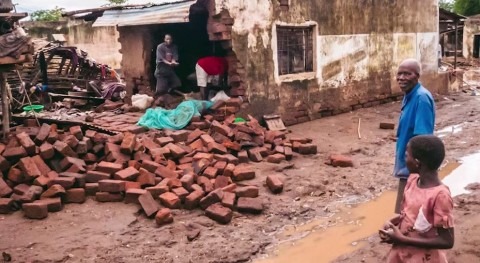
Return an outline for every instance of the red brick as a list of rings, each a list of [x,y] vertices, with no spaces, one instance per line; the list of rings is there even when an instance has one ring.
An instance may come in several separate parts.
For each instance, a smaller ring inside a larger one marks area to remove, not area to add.
[[[151,151],[150,153],[153,158],[154,159],[160,157],[164,159],[170,156],[171,152],[169,148],[159,148]]]
[[[274,174],[267,176],[266,183],[271,192],[277,194],[282,192],[283,190],[283,180],[282,180],[280,175]]]
[[[86,183],[85,186],[86,195],[93,196],[99,191],[99,184],[97,183]]]
[[[37,199],[43,191],[43,188],[39,186],[30,186],[26,192],[22,195],[17,197],[16,199],[15,194],[12,194],[11,198],[14,199],[19,202],[24,203],[28,203],[32,202]]]
[[[173,209],[177,209],[180,208],[181,202],[179,197],[173,193],[169,192],[167,192],[160,195],[159,198],[161,202],[165,207]]]
[[[96,154],[98,154],[102,152],[103,150],[104,152],[105,145],[101,144],[95,144],[92,149],[92,152]]]
[[[23,172],[25,176],[26,180],[33,181],[34,179],[42,174],[36,165],[34,161],[31,157],[25,157],[21,159],[20,160],[18,164],[18,165]]]
[[[189,144],[198,139],[203,135],[206,133],[198,129],[196,129],[188,135],[187,139],[187,143]]]
[[[60,141],[56,141],[53,145],[54,149],[60,153],[64,156],[68,156],[77,158],[78,156],[72,149],[69,145],[64,142]]]
[[[86,182],[89,183],[96,183],[100,181],[101,180],[110,179],[111,177],[112,176],[108,173],[106,173],[98,171],[88,171],[86,175]]]
[[[50,132],[47,138],[47,142],[52,143],[50,144],[54,144],[59,138],[58,132],[54,131],[50,131]]]
[[[180,164],[192,163],[193,161],[193,157],[184,157],[179,160],[178,161],[179,165]]]
[[[263,201],[258,198],[254,198],[242,197],[238,199],[237,204],[237,208],[239,212],[257,214],[261,213],[263,210]]]
[[[94,138],[97,133],[96,131],[92,130],[86,130],[85,135],[85,137],[92,138]]]
[[[190,148],[194,150],[202,150],[205,146],[202,140],[200,139],[198,139],[196,140],[190,144],[189,145]]]
[[[208,167],[204,170],[203,175],[210,179],[214,179],[216,176],[218,172],[218,169],[217,169],[213,167]]]
[[[38,203],[47,205],[47,208],[48,212],[58,212],[62,210],[62,204],[60,196],[55,198],[47,198],[39,200],[34,201],[34,203]]]
[[[125,181],[125,190],[127,191],[129,189],[142,189],[142,186],[139,184],[141,183],[129,181]]]
[[[160,195],[169,191],[169,187],[166,185],[159,185],[157,184],[156,186],[150,187],[145,188],[147,191],[151,193],[153,197],[158,198]]]
[[[243,186],[241,187],[237,187],[235,191],[236,196],[239,197],[247,197],[254,198],[259,196],[259,191],[258,187],[254,186]]]
[[[66,191],[66,203],[81,203],[85,202],[86,198],[86,196],[85,189],[81,188],[73,188]]]
[[[161,166],[161,165],[153,161],[149,160],[143,160],[142,163],[141,168],[142,168],[152,173],[154,173],[159,166]]]
[[[128,132],[124,134],[124,138],[120,147],[121,152],[128,155],[132,154],[136,143],[136,135]]]
[[[40,147],[40,155],[44,160],[48,160],[52,158],[54,158],[53,157],[55,153],[53,146],[47,142],[44,142]]]
[[[33,185],[35,185],[40,186],[44,188],[47,187],[51,180],[49,177],[45,176],[44,177],[43,175],[38,177],[34,180]]]
[[[138,176],[136,181],[142,186],[151,186],[155,185],[155,175],[152,173],[146,170],[147,169],[140,168],[139,172],[139,176]]]
[[[213,204],[206,209],[205,212],[206,216],[215,221],[222,224],[228,224],[231,220],[233,216],[233,213],[231,209],[223,206],[222,204],[218,203],[214,204]]]
[[[0,171],[4,172],[8,170],[11,166],[10,162],[6,160],[3,156],[0,156]]]
[[[205,192],[208,193],[214,190],[214,186],[208,178],[203,176],[198,176],[197,180],[197,184],[200,185]]]
[[[236,166],[232,164],[228,164],[224,170],[224,171],[223,175],[227,177],[232,177],[233,175],[234,169],[235,171]]]
[[[256,162],[260,162],[264,159],[263,158],[260,152],[259,148],[253,148],[248,150],[248,155],[250,160]]]
[[[217,161],[214,166],[217,170],[218,168],[218,174],[223,174],[227,165],[227,162],[223,161]]]
[[[135,160],[131,160],[129,161],[128,162],[128,167],[132,167],[138,170],[140,169],[141,165],[139,161]]]
[[[96,144],[105,144],[108,140],[109,136],[105,134],[101,133],[98,133],[97,131],[93,137],[89,137],[94,140],[92,141]]]
[[[60,163],[60,168],[64,171],[68,169],[73,165],[75,165],[79,167],[84,169],[86,166],[86,164],[84,160],[72,157],[65,157]],[[81,168],[80,170],[82,170]]]
[[[165,147],[171,150],[170,151],[170,152],[173,158],[180,158],[187,154],[187,151],[186,151],[182,148],[177,145],[173,144],[174,143],[170,143],[165,146]]]
[[[223,196],[222,201],[221,200],[222,205],[228,208],[233,209],[235,205],[236,195],[234,193],[228,192],[224,192]]]
[[[329,157],[330,161],[330,165],[334,166],[335,167],[352,167],[354,166],[352,158],[348,156],[334,154]]]
[[[126,189],[126,191],[124,201],[126,204],[131,203],[140,204],[139,200],[139,196],[149,193],[148,191],[140,188],[128,188],[130,189]],[[127,183],[129,183],[128,181]]]
[[[80,188],[84,188],[86,183],[86,176],[87,175],[78,173],[72,172],[64,172],[60,174],[60,177],[73,177],[75,180],[74,187]]]
[[[200,138],[203,142],[206,146],[207,145],[211,143],[215,142],[215,141],[211,136],[207,134],[204,134],[200,136]]]
[[[142,143],[145,148],[150,152],[155,149],[161,148],[161,146],[154,142],[151,138],[145,137],[142,139]]]
[[[195,208],[198,207],[200,200],[204,197],[204,193],[203,190],[196,190],[192,192],[185,197],[184,205],[185,209],[189,209],[190,210]]]
[[[175,162],[171,160],[167,160],[167,162],[166,167],[171,170],[174,171],[176,170],[176,166]]]
[[[14,200],[11,198],[0,198],[0,214],[6,214],[10,213],[14,211]]]
[[[298,152],[301,154],[307,155],[310,154],[316,154],[317,152],[317,146],[313,144],[307,143],[309,144],[301,144],[298,149]]]
[[[185,130],[177,130],[179,131],[175,131],[169,135],[176,142],[183,142],[187,141],[188,137],[188,136],[190,132]]]
[[[167,224],[173,223],[173,219],[174,220],[172,215],[170,209],[166,208],[161,208],[157,213],[155,217],[156,224],[159,226]]]
[[[176,178],[169,178],[168,182],[167,186],[168,185],[170,189],[179,188],[177,187],[182,187],[182,183],[181,183],[180,179]]]
[[[204,159],[209,161],[213,161],[213,154],[207,153],[200,153],[202,152],[195,154],[193,157],[194,160],[199,160]]]
[[[235,132],[235,138],[234,136],[235,141],[240,142],[244,141],[249,142],[253,141],[253,137],[250,135],[249,134],[238,131]]]
[[[193,185],[195,181],[195,175],[191,173],[188,173],[183,176],[182,176],[180,180],[182,184],[182,187],[188,190],[191,190]]]
[[[144,194],[143,194],[138,197],[138,200],[147,217],[149,217],[155,214],[160,209],[160,205],[157,203],[149,192],[148,192]]]
[[[235,193],[235,191],[237,187],[238,186],[234,183],[232,183],[228,185],[222,188],[222,189],[224,192],[228,192]]]
[[[210,142],[212,143],[207,144],[208,147],[208,151],[212,153],[222,154],[226,154],[227,152],[227,151],[226,147],[220,144],[215,142]]]
[[[240,163],[248,163],[249,161],[249,159],[247,151],[242,151],[238,153],[239,164]]]
[[[215,203],[221,202],[221,201],[223,197],[223,191],[220,189],[216,189],[200,200],[200,206],[202,209],[206,209],[207,208],[211,205]]]
[[[86,141],[80,141],[77,146],[76,151],[79,155],[82,155],[88,153],[88,146]]]
[[[139,171],[133,167],[128,167],[128,168],[121,170],[115,173],[113,177],[117,180],[136,180],[136,179],[139,175]]]
[[[27,154],[32,155],[36,154],[35,153],[35,148],[36,146],[34,142],[33,142],[28,134],[24,132],[21,133],[16,135],[17,138],[21,146],[26,150]]]
[[[64,142],[71,148],[75,150],[79,143],[79,140],[73,135],[69,135],[67,136],[63,139],[63,143]]]
[[[276,163],[276,164],[280,163],[285,160],[286,160],[286,159],[285,155],[277,153],[277,154],[272,155],[267,157],[267,162],[272,163]]]
[[[32,219],[43,219],[47,217],[48,215],[48,208],[47,204],[43,203],[39,202],[41,203],[26,203],[22,205],[22,208],[26,217]]]
[[[158,144],[162,147],[166,145],[171,143],[175,143],[175,140],[173,138],[169,137],[160,137],[155,140],[157,144]]]
[[[171,170],[164,166],[159,166],[155,172],[156,175],[163,178],[177,178],[180,176],[177,173]]]
[[[285,149],[285,154],[286,160],[291,160],[293,157],[293,152],[291,147],[287,147],[283,148]]]
[[[97,165],[96,170],[104,173],[113,174],[123,169],[123,165],[117,163],[109,162],[102,161]]]
[[[70,134],[74,135],[78,140],[82,140],[83,138],[83,133],[80,126],[71,126],[69,130]]]
[[[121,144],[124,138],[124,134],[122,133],[118,133],[120,134],[117,134],[108,138],[108,142],[110,143],[117,144]]]
[[[3,179],[4,178],[0,177],[0,197],[6,197],[10,195],[13,191],[7,184]]]
[[[26,179],[22,171],[19,169],[12,167],[9,171],[7,176],[8,180],[9,180],[15,183],[23,183]]]
[[[394,130],[395,128],[395,124],[393,123],[380,123],[379,128],[382,129],[387,129]]]
[[[119,193],[100,192],[97,192],[95,196],[96,196],[96,200],[99,202],[119,202],[123,201],[123,196]]]
[[[147,160],[151,160],[151,156],[148,154],[144,152],[140,151],[136,152],[135,153],[133,156],[133,159],[137,161]]]
[[[234,171],[232,179],[236,181],[251,180],[251,179],[255,178],[255,172],[252,167],[246,166],[237,166]]]
[[[223,188],[230,184],[230,178],[225,176],[218,176],[215,180],[214,188],[216,189]]]
[[[59,177],[50,180],[47,185],[49,187],[55,184],[59,184],[66,189],[69,189],[73,187],[76,179],[73,177]]]
[[[15,186],[13,190],[14,193],[18,195],[22,195],[26,193],[29,190],[30,186],[26,184],[20,184],[16,186]]]
[[[117,180],[112,180],[106,179],[108,180],[101,180],[98,182],[99,186],[99,191],[102,192],[107,192],[116,193],[125,191],[125,181]]]
[[[46,191],[41,194],[41,199],[46,198],[59,197],[63,197],[66,193],[66,191],[64,187],[58,184],[53,184],[55,185],[50,186]]]
[[[185,188],[181,187],[177,187],[177,188],[172,189],[172,192],[177,195],[180,199],[182,201],[184,201],[187,195],[188,197],[189,193]]]
[[[35,143],[38,145],[40,145],[48,138],[51,128],[49,124],[43,123],[35,139]]]
[[[20,158],[28,156],[27,152],[26,151],[23,147],[19,146],[21,147],[16,147],[6,148],[3,153],[2,155],[7,159],[12,160],[17,160]]]

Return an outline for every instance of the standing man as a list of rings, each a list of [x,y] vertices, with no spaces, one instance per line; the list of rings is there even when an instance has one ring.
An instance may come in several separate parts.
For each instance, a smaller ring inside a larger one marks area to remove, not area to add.
[[[156,87],[155,97],[158,98],[164,95],[171,90],[177,88],[181,86],[180,80],[173,69],[179,65],[178,60],[178,51],[177,46],[173,44],[173,40],[170,34],[166,34],[164,38],[164,42],[158,45],[156,52],[156,69],[154,74],[157,80]]]
[[[399,179],[399,183],[395,211],[396,213],[400,213],[401,205],[403,199],[403,195],[407,180],[410,173],[406,165],[405,157],[406,147],[410,139],[418,135],[433,134],[435,121],[435,105],[434,100],[430,92],[419,83],[419,79],[421,72],[421,65],[416,59],[406,59],[399,66],[396,79],[400,87],[405,94],[402,104],[402,106],[397,133],[396,156],[394,170],[394,176]]]
[[[227,60],[223,57],[213,56],[208,56],[198,60],[196,66],[196,73],[197,85],[200,89],[201,94],[204,100],[208,100],[209,90],[206,88],[209,83],[215,86],[219,87],[226,78],[226,74],[228,70],[228,64]]]

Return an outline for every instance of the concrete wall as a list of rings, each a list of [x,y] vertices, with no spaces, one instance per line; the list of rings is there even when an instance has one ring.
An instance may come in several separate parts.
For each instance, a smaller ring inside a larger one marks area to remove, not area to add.
[[[474,36],[476,35],[480,35],[480,18],[470,18],[465,21],[465,23],[463,37],[463,56],[467,59],[472,59],[473,57],[474,41]]]
[[[281,11],[278,0],[215,0],[215,12],[227,9],[235,22],[233,26],[233,49],[237,56],[245,67],[247,72],[248,98],[251,104],[251,112],[258,116],[280,111],[287,122],[304,121],[330,114],[334,111],[345,111],[360,107],[372,100],[384,99],[401,93],[394,80],[397,66],[403,59],[411,57],[419,59],[423,65],[424,81],[431,83],[437,77],[438,19],[438,0],[362,0],[358,1],[344,0],[289,0],[289,11]],[[314,41],[314,72],[308,73],[278,76],[277,48],[276,29],[277,25],[314,25],[316,34]],[[436,91],[438,85],[430,85],[426,87]]]
[[[122,57],[119,51],[121,46],[118,40],[119,34],[115,27],[92,27],[92,22],[86,22],[82,20],[68,20],[70,21],[50,22],[23,22],[22,24],[26,29],[27,27],[29,35],[35,38],[45,38],[50,41],[53,41],[52,34],[64,34],[67,41],[66,45],[75,46],[83,50],[88,52],[89,56],[98,62],[109,65],[115,69],[120,69]]]
[[[67,44],[77,47],[88,52],[89,56],[98,62],[109,65],[115,69],[121,69],[122,54],[119,51],[121,47],[119,40],[118,42],[119,34],[115,27],[92,27],[92,22],[86,22],[82,20],[71,20],[68,25],[69,29],[67,37]]]

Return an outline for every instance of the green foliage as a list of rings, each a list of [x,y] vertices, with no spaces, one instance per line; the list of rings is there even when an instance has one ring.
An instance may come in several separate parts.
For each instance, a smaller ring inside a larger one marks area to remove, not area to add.
[[[453,8],[454,4],[451,0],[439,0],[439,7],[445,9],[445,10],[453,12]]]
[[[465,16],[472,16],[478,14],[480,14],[480,0],[455,0],[454,4],[453,5],[453,9],[455,12]]]
[[[55,7],[54,9],[46,10],[38,10],[30,14],[32,20],[35,21],[45,21],[50,22],[55,21],[59,21],[64,10],[64,8]]]
[[[108,0],[108,2],[112,5],[121,5],[127,3],[128,0]]]

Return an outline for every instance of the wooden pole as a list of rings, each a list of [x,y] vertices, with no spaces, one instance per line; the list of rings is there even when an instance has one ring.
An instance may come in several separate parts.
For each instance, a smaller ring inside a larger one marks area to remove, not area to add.
[[[7,82],[6,75],[5,73],[0,71],[0,85],[2,108],[2,119],[3,137],[6,138],[7,134],[10,129],[10,125],[9,127],[10,121],[10,114],[8,98],[7,87]]]
[[[455,44],[454,61],[454,69],[458,68],[457,67],[457,58],[458,42],[458,19],[455,19]]]

